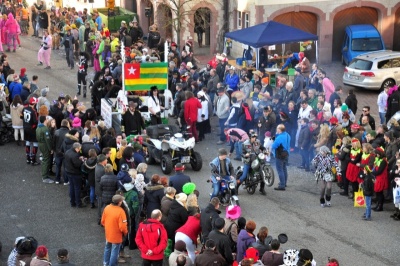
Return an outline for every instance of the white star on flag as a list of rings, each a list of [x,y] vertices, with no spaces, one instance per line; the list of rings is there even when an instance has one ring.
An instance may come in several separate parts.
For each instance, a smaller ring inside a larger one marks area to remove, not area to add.
[[[128,70],[129,71],[129,75],[135,75],[135,73],[136,69],[131,66]]]

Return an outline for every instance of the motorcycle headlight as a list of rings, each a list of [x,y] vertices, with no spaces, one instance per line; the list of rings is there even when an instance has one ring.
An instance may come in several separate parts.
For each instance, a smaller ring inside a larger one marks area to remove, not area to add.
[[[258,157],[260,160],[264,160],[265,158],[265,154],[264,153],[260,153],[259,152]]]
[[[253,162],[251,164],[251,168],[256,169],[259,167],[259,161],[257,160],[253,160]]]
[[[229,185],[229,187],[231,190],[235,189],[235,184],[232,182],[230,182]]]

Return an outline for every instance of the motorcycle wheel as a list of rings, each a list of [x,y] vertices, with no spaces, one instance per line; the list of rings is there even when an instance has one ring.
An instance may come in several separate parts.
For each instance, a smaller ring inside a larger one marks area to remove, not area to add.
[[[268,165],[264,165],[262,171],[262,176],[264,180],[266,186],[271,187],[274,183],[275,176],[274,171],[272,167]]]
[[[151,153],[151,149],[149,148],[148,147],[147,154],[145,157],[145,160],[148,165],[154,164],[155,163],[155,159],[152,157]]]
[[[228,206],[230,203],[230,195],[227,193],[225,193],[225,194],[221,199],[220,201],[222,206]]]
[[[230,200],[230,205],[235,206],[240,206],[239,201],[240,200],[235,200],[231,195]]]
[[[173,166],[171,155],[167,154],[166,154],[162,156],[161,161],[161,168],[163,173],[166,174],[170,174],[172,172]]]
[[[249,195],[250,194],[251,195],[255,193],[257,185],[253,185],[251,186],[247,186],[246,189]]]
[[[202,167],[202,159],[201,155],[197,152],[193,152],[190,162],[191,166],[194,171],[200,171]]]
[[[0,142],[4,144],[9,142],[9,139],[6,133],[2,132],[0,132]]]

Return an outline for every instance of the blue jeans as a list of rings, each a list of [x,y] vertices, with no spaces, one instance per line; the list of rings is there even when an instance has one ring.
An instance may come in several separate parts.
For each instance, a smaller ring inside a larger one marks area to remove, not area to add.
[[[371,205],[372,197],[370,196],[365,196],[364,199],[365,197],[366,208],[365,217],[367,218],[371,218]]]
[[[214,92],[210,92],[209,94],[212,106],[213,106],[213,111],[215,111],[214,106],[214,100],[216,93]],[[209,114],[210,117],[212,114]]]
[[[90,200],[91,204],[94,204],[95,202],[95,197],[96,199],[95,192],[95,188],[94,186],[90,186]]]
[[[82,177],[79,175],[68,174],[66,173],[63,175],[68,175],[69,181],[70,182],[69,187],[70,202],[71,206],[80,206],[82,205],[80,197],[81,191],[82,181]]]
[[[239,179],[242,184],[244,180],[245,180],[250,169],[250,165],[249,163],[245,163],[243,167],[243,172],[240,178]]]
[[[55,158],[56,170],[56,181],[58,181],[58,183],[61,179],[61,170],[63,163],[62,165],[64,158],[65,157],[60,157],[56,156]],[[64,182],[68,182],[68,179],[66,178],[65,171],[64,172]]]
[[[382,125],[385,124],[385,119],[386,113],[383,113],[379,112],[380,122]]]
[[[219,139],[220,137],[220,141],[226,141],[225,132],[224,134],[224,129],[225,125],[224,125],[227,120],[227,118],[223,118],[221,119],[220,117],[219,121],[220,133]]]
[[[112,266],[117,266],[118,264],[118,258],[121,244],[115,244],[107,242],[106,243],[104,251],[103,265]]]
[[[234,143],[234,147],[236,155],[235,158],[239,158],[240,160],[242,153],[242,146],[243,142],[239,141],[238,141]]]
[[[309,153],[307,149],[300,149],[300,154],[302,158],[302,162],[301,165],[304,166],[305,169],[309,169],[310,168],[309,165],[310,162],[309,157]]]
[[[285,188],[286,186],[287,181],[288,177],[287,168],[288,159],[280,159],[276,158],[276,167],[278,174],[279,178],[279,182],[278,187],[281,188]]]

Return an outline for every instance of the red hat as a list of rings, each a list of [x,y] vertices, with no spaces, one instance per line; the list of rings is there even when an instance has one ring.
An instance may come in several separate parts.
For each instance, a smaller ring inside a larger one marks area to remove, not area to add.
[[[177,44],[175,42],[171,42],[171,48],[173,46],[177,47]]]
[[[32,105],[36,104],[38,101],[36,97],[31,97],[29,101],[29,104]]]
[[[26,72],[26,68],[21,68],[20,71],[20,76],[23,77],[24,76]]]
[[[351,129],[360,129],[360,128],[359,124],[355,123],[354,122],[351,126]]]
[[[338,119],[335,117],[333,117],[328,121],[332,124],[337,124],[338,123]]]
[[[356,138],[353,138],[351,142],[354,143],[358,142],[360,141]]]
[[[259,257],[259,251],[253,247],[248,248],[245,252],[244,257],[245,259],[249,259],[253,261],[254,262],[258,261]]]
[[[386,154],[385,153],[385,152],[383,148],[382,147],[378,147],[375,149],[375,153],[379,154],[381,157]]]
[[[186,168],[185,167],[183,164],[179,163],[178,162],[175,166],[175,171],[182,171]]]
[[[37,257],[42,258],[46,256],[48,252],[48,250],[44,245],[40,245],[42,246],[37,247],[36,252]]]

